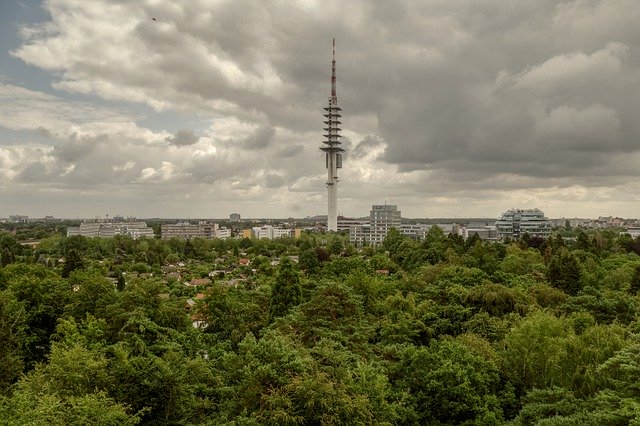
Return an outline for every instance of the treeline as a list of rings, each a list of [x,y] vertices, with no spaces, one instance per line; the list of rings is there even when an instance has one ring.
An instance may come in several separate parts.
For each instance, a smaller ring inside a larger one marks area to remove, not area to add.
[[[424,241],[414,241],[392,230],[381,246],[357,249],[340,235],[304,235],[301,239],[260,240],[133,240],[123,237],[107,239],[53,236],[45,239],[34,249],[20,245],[12,236],[0,233],[0,419],[7,424],[470,424],[622,425],[640,423],[640,239],[611,232],[579,233],[573,241],[555,235],[547,239],[523,237],[519,242],[490,243],[448,235],[435,226]],[[197,278],[209,280],[204,284],[184,285]]]

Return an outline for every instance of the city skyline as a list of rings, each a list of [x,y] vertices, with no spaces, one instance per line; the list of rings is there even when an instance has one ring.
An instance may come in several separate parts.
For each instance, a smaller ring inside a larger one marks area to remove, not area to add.
[[[342,129],[346,168],[341,170],[338,213],[357,218],[372,205],[386,201],[400,206],[407,217],[496,217],[510,208],[539,208],[549,217],[640,217],[640,37],[640,3],[628,1],[504,2],[479,3],[393,2],[303,2],[153,3],[0,1],[0,217],[23,213],[32,217],[91,217],[118,214],[142,217],[225,217],[236,210],[248,217],[307,217],[327,211],[325,155],[317,150],[323,138],[321,115],[329,86],[327,45],[334,36],[339,41],[340,100],[347,114]]]

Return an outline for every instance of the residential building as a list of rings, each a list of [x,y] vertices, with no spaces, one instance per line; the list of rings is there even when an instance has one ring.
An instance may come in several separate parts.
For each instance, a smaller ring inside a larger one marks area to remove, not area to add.
[[[113,237],[117,235],[127,235],[134,239],[144,237],[153,238],[154,234],[153,229],[147,226],[146,222],[82,222],[79,227],[67,227],[67,236],[74,236],[78,235],[88,237]]]
[[[219,239],[224,239],[231,238],[232,234],[230,229],[225,227],[221,227],[216,230],[215,237]]]
[[[178,222],[175,224],[165,224],[161,225],[161,239],[167,239],[176,238],[187,239],[196,238],[201,236],[200,231],[200,227],[196,224],[192,224],[188,222],[184,221],[185,222]]]
[[[26,215],[10,215],[9,217],[9,221],[15,223],[26,223],[29,221],[29,217]]]
[[[219,238],[223,239],[231,237],[231,233],[230,229],[223,227],[219,227],[218,223],[215,223],[207,221],[200,221],[197,225],[186,222],[179,222],[175,224],[166,224],[161,226],[162,239],[179,238],[185,239],[198,238],[204,238],[208,239]]]
[[[640,237],[640,227],[632,227],[626,229],[626,233],[627,233],[633,237],[633,238]]]
[[[362,245],[370,243],[371,227],[367,224],[365,225],[354,225],[350,227],[349,234],[349,239],[351,243],[357,246],[362,246]]]
[[[482,227],[462,227],[460,230],[460,235],[465,239],[467,239],[475,234],[482,240],[489,241],[494,241],[498,239],[498,233],[495,226],[484,226]]]
[[[431,227],[431,225],[423,224],[401,224],[398,229],[401,233],[408,236],[413,239],[420,240],[424,240],[427,232]]]
[[[292,236],[292,229],[281,228],[275,227],[271,225],[262,225],[264,226],[256,227],[252,228],[252,235],[256,238],[260,239],[264,238],[269,239],[273,239],[283,237],[288,237]]]
[[[355,225],[364,225],[369,223],[367,219],[346,218],[340,215],[337,220],[337,232],[349,232],[351,227]]]
[[[513,238],[517,239],[526,233],[531,236],[542,237],[547,237],[551,232],[551,224],[549,220],[542,211],[537,209],[511,209],[503,213],[495,223],[499,238]]]

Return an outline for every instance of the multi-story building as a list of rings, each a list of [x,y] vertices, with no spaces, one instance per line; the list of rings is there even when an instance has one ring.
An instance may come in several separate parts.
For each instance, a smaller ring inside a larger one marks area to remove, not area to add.
[[[370,214],[370,242],[375,245],[376,244],[382,243],[388,232],[392,228],[399,229],[401,224],[401,212],[398,210],[396,205],[386,205],[373,205]]]
[[[481,239],[487,241],[494,241],[498,239],[498,233],[495,226],[484,226],[482,227],[464,227],[460,229],[460,235],[465,239],[467,239],[475,234]]]
[[[221,227],[216,223],[205,221],[201,221],[197,224],[192,224],[188,222],[179,222],[175,224],[165,224],[161,226],[161,231],[162,239],[179,238],[185,239],[198,238],[206,238],[208,239],[219,238],[223,239],[231,236],[231,231],[227,228]]]
[[[145,222],[82,222],[79,227],[67,227],[67,236],[74,236],[78,235],[88,237],[113,237],[117,235],[127,235],[134,239],[143,237],[154,238],[154,232],[152,228],[148,227]]]
[[[231,213],[230,216],[230,221],[233,222],[240,222],[241,220],[241,215],[238,213]]]
[[[431,225],[423,224],[401,224],[398,229],[401,233],[408,236],[413,239],[420,240],[424,240],[427,232],[431,227]]]
[[[365,225],[369,223],[369,221],[365,219],[350,218],[346,218],[340,215],[337,220],[337,232],[349,232],[351,227],[359,225]]]
[[[360,246],[365,243],[369,243],[374,245],[382,243],[388,232],[392,227],[400,230],[401,224],[401,214],[396,205],[383,205],[373,205],[370,214],[368,224],[361,223],[350,226],[350,242]]]
[[[252,236],[259,239],[265,238],[267,239],[271,239],[283,237],[288,237],[292,236],[292,229],[281,228],[275,227],[271,225],[262,225],[264,226],[256,227],[252,228]]]
[[[627,228],[626,229],[626,233],[628,233],[632,238],[640,237],[640,227],[629,227]]]
[[[9,217],[9,221],[15,223],[27,223],[29,219],[30,218],[26,215],[10,215]]]
[[[224,239],[231,238],[232,234],[231,229],[224,227],[219,227],[216,232],[215,237],[219,239]]]
[[[499,219],[495,223],[499,238],[513,238],[517,239],[526,233],[531,236],[546,237],[551,234],[551,224],[549,220],[542,211],[537,209],[511,209],[503,213]]]
[[[190,223],[185,221],[186,222],[178,222],[174,224],[165,224],[161,225],[161,238],[164,239],[178,238],[187,239],[201,237],[201,233],[199,225]]]
[[[121,223],[114,223],[114,227],[116,235],[127,235],[134,239],[137,239],[143,237],[150,238],[154,238],[154,232],[152,228],[148,227],[146,223],[142,222],[123,222]]]
[[[371,228],[369,224],[363,225],[354,225],[350,227],[349,234],[349,239],[351,243],[357,246],[362,246],[362,245],[370,243]]]

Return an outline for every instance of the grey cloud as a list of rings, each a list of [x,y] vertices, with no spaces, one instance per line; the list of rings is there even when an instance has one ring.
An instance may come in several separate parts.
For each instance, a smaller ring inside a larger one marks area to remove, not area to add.
[[[37,183],[47,181],[50,177],[47,171],[45,166],[40,162],[34,162],[25,167],[18,175],[16,179],[20,182],[29,183]]]
[[[39,127],[36,129],[36,133],[41,136],[48,139],[52,139],[54,136],[51,131],[43,127]]]
[[[241,142],[241,146],[245,149],[250,150],[260,150],[268,147],[270,143],[273,139],[276,133],[275,128],[268,126],[263,126],[258,128],[255,132]]]
[[[53,154],[56,157],[65,162],[70,163],[74,162],[86,156],[94,150],[97,144],[101,144],[108,143],[108,136],[104,135],[97,137],[79,136],[76,134],[72,134],[71,136],[61,141],[54,147]]]
[[[300,144],[296,144],[294,145],[289,145],[284,147],[278,151],[276,152],[275,156],[279,158],[289,158],[294,157],[298,155],[304,151],[304,145]]]
[[[329,93],[330,37],[337,36],[338,101],[343,108],[343,132],[359,144],[346,146],[353,159],[366,164],[349,179],[349,162],[342,171],[344,194],[372,171],[397,171],[398,178],[379,191],[418,197],[439,192],[437,181],[451,193],[472,188],[480,194],[502,188],[555,188],[559,185],[615,186],[639,180],[632,163],[640,153],[639,97],[636,89],[640,83],[640,3],[568,0],[561,2],[518,2],[507,6],[499,2],[350,2],[348,9],[341,2],[323,1],[321,13],[306,3],[255,2],[240,6],[235,2],[143,5],[123,9],[123,14],[134,14],[141,22],[129,33],[118,35],[122,15],[92,12],[106,6],[49,2],[55,31],[28,39],[14,54],[29,64],[56,71],[56,86],[71,91],[143,103],[159,110],[173,110],[210,117],[232,116],[249,125],[267,124],[245,139],[230,133],[235,146],[221,142],[229,154],[177,160],[174,166],[186,181],[204,183],[232,180],[251,186],[265,183],[270,169],[286,175],[296,196],[316,197],[324,194],[322,154],[316,150],[322,138],[322,109]],[[101,150],[83,153],[78,142],[57,148],[56,159],[75,159],[80,162],[67,179],[89,166]],[[111,178],[106,168],[98,174],[104,179],[130,179],[146,166],[158,170],[162,155],[156,152],[150,160],[136,152],[142,163]],[[101,24],[113,29],[108,37],[86,24],[94,16],[107,16]],[[304,135],[310,142],[282,146],[281,134]],[[415,187],[405,182],[414,176],[424,174],[438,180],[418,180]],[[106,65],[93,59],[95,50],[108,53]],[[370,195],[355,190],[349,197],[362,200]],[[79,40],[75,30],[80,24],[88,29]],[[385,147],[380,159],[366,155]],[[163,16],[156,23],[150,16]]]
[[[267,188],[277,188],[283,186],[285,182],[284,178],[278,175],[272,173],[268,173],[270,174],[265,175],[265,184]]]
[[[381,147],[385,145],[383,140],[377,136],[371,135],[367,135],[356,145],[351,154],[356,158],[361,158],[365,156],[370,153],[373,149]]]
[[[165,138],[166,142],[172,145],[179,146],[187,146],[192,145],[198,142],[200,138],[194,134],[193,130],[183,129],[176,132],[175,136]]]

